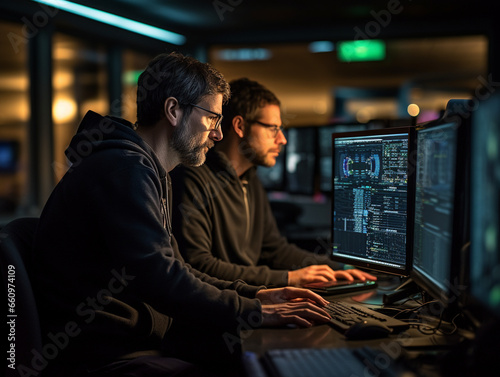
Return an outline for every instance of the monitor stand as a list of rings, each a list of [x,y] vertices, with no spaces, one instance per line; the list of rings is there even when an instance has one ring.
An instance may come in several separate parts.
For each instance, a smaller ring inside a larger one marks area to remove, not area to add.
[[[382,306],[385,305],[390,305],[408,297],[419,291],[418,287],[411,278],[391,277],[393,278],[384,278],[379,282],[378,289],[375,291],[364,293],[351,297],[352,300],[365,304]]]

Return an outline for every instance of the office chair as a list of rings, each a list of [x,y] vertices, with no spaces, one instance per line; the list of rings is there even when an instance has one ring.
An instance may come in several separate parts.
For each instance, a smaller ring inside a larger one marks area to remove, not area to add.
[[[33,367],[32,363],[36,350],[41,351],[41,332],[36,304],[29,277],[30,265],[34,235],[38,222],[38,218],[30,217],[24,217],[12,221],[0,229],[0,259],[1,273],[7,307],[7,319],[4,326],[7,342],[7,358],[11,357],[11,344],[14,344],[15,354],[15,370],[7,366],[12,363],[7,361],[5,376],[19,376],[17,369],[21,365],[37,372]],[[15,340],[11,337],[15,335]]]

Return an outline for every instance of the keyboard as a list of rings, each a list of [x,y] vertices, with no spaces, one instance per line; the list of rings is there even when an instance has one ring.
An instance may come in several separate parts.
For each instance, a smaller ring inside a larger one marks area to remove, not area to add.
[[[409,328],[409,325],[405,322],[391,317],[359,304],[356,304],[343,301],[333,301],[323,308],[323,309],[331,315],[330,323],[335,327],[341,331],[344,332],[357,322],[361,322],[368,319],[377,321],[390,328],[396,333],[403,331]]]
[[[243,356],[243,363],[247,376],[252,377],[344,377],[363,376],[396,377],[410,371],[399,356],[395,358],[380,349],[365,346],[358,348],[315,348],[281,349],[268,350],[260,360],[254,353],[246,352]],[[411,374],[404,374],[411,377]]]
[[[364,280],[366,281],[360,280],[349,281],[347,280],[336,280],[338,281],[319,282],[306,284],[303,287],[311,290],[321,295],[330,295],[343,294],[375,289],[378,285],[376,281]]]

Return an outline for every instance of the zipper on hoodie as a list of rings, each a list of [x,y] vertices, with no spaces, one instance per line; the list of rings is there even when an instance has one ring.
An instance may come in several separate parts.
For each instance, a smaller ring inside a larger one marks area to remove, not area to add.
[[[242,181],[241,179],[242,188],[244,196],[244,200],[246,217],[246,227],[245,238],[245,242],[249,242],[248,241],[250,230],[250,214],[248,197],[248,193],[246,185],[249,184],[247,180],[243,179]]]
[[[171,243],[172,233],[171,217],[170,207],[169,209],[170,204],[168,201],[168,191],[167,186],[170,182],[166,179],[168,178],[166,177],[161,180],[162,188],[162,197],[160,198],[161,204],[161,210],[163,221],[163,226],[166,230],[168,234],[169,239],[169,243]]]

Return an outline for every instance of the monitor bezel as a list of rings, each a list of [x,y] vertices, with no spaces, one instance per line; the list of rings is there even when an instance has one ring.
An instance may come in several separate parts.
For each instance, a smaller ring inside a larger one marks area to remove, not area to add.
[[[415,150],[415,127],[409,126],[407,127],[402,127],[375,129],[332,134],[332,169],[334,169],[335,163],[335,140],[339,138],[343,138],[369,136],[399,134],[408,134],[408,162],[407,205],[407,214],[406,233],[407,237],[406,248],[406,258],[405,265],[400,268],[381,264],[373,262],[362,261],[344,256],[335,255],[333,252],[334,239],[333,218],[335,203],[334,195],[335,185],[335,174],[332,170],[331,195],[330,234],[331,251],[330,252],[332,260],[352,266],[377,272],[405,277],[409,276],[412,268],[412,261],[413,231],[414,201],[415,187],[414,183],[415,173],[414,159],[413,157]]]

